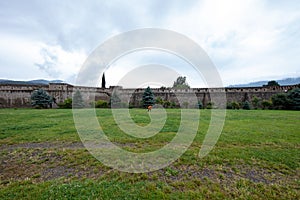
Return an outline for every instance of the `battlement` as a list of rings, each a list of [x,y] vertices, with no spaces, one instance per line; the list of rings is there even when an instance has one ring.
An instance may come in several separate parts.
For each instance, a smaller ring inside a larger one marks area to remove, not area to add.
[[[31,84],[0,84],[0,108],[19,107],[30,107],[30,98],[33,91],[40,88],[48,92],[51,96],[55,98],[57,103],[62,102],[66,99],[72,97],[73,90],[78,90],[82,93],[84,100],[88,103],[97,100],[102,100],[109,101],[111,95],[114,90],[117,90],[120,95],[127,99],[130,99],[130,104],[137,106],[140,102],[145,89],[143,88],[123,88],[120,86],[112,86],[108,88],[76,86],[66,83],[51,83],[47,85]],[[178,102],[175,94],[180,94],[185,96],[188,100],[192,95],[196,95],[199,101],[201,101],[205,106],[210,100],[210,93],[226,93],[227,102],[241,102],[252,99],[255,96],[264,100],[269,100],[273,94],[283,93],[294,88],[299,87],[299,85],[289,85],[287,86],[253,87],[243,87],[235,88],[237,87],[215,88],[193,88],[185,89],[163,88],[153,88],[152,90],[156,98],[159,97],[165,100],[173,102]]]

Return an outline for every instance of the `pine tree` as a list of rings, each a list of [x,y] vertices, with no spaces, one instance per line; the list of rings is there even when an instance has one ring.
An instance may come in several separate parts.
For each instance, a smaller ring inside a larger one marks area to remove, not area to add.
[[[101,87],[104,88],[106,88],[106,83],[105,76],[104,72],[102,78],[102,83]]]
[[[75,108],[83,108],[85,105],[81,94],[79,90],[78,90],[74,93],[72,101],[72,107]]]
[[[143,99],[142,99],[144,107],[152,106],[154,103],[154,95],[152,91],[149,86],[145,89],[143,96]]]
[[[52,97],[46,93],[43,89],[39,89],[34,91],[33,92],[31,96],[31,105],[34,106],[38,108],[48,108],[49,105],[51,108],[51,105],[53,101]]]

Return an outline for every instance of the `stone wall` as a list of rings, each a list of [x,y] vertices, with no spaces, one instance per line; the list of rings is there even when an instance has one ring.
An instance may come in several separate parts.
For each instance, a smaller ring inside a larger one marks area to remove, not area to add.
[[[22,107],[31,107],[30,103],[31,93],[35,90],[39,88],[41,88],[45,90],[49,90],[49,86],[45,85],[17,85],[7,84],[4,84],[0,85],[0,108]]]
[[[0,84],[0,108],[12,108],[31,107],[30,98],[33,91],[40,88],[44,90],[54,97],[57,103],[63,102],[66,98],[71,98],[73,91],[78,90],[81,92],[84,100],[87,104],[96,100],[100,100],[109,101],[113,91],[117,92],[123,102],[131,105],[137,107],[141,105],[142,96],[144,92],[144,88],[132,89],[124,89],[118,86],[106,88],[75,86],[64,83],[51,83],[48,85],[24,85]],[[293,85],[291,86],[258,87],[240,88],[202,88],[180,89],[168,89],[156,88],[152,89],[156,99],[158,96],[163,100],[173,102],[177,105],[179,105],[178,99],[183,99],[182,102],[187,102],[189,108],[195,107],[198,100],[205,106],[210,102],[212,94],[226,93],[227,102],[243,102],[247,100],[250,101],[255,96],[264,100],[269,100],[273,94],[282,93],[299,86]],[[198,98],[191,98],[194,96]]]

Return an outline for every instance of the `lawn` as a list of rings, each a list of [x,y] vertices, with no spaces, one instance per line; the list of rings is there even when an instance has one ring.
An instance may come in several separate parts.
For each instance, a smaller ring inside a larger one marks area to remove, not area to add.
[[[299,127],[300,111],[256,110],[228,110],[226,114],[226,121],[221,135],[214,149],[206,157],[199,159],[198,154],[209,125],[211,110],[201,110],[200,123],[197,134],[192,144],[180,158],[167,167],[156,171],[144,173],[132,173],[120,172],[104,165],[90,154],[84,147],[81,142],[74,125],[72,110],[60,109],[39,110],[35,109],[0,109],[0,199],[159,199],[300,199],[300,131]],[[110,109],[97,109],[96,114],[99,122],[107,137],[115,144],[128,151],[137,152],[149,152],[159,149],[171,141],[178,131],[181,118],[179,109],[167,109],[167,120],[158,134],[152,137],[143,139],[124,134],[115,121]],[[141,126],[145,126],[151,122],[148,112],[142,109],[131,109],[130,113],[135,123]],[[192,113],[197,110],[187,110]]]

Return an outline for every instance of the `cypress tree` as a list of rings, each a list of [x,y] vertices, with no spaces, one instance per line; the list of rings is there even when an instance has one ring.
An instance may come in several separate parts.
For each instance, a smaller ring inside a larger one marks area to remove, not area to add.
[[[104,88],[106,88],[106,83],[105,76],[104,72],[102,78],[102,83],[101,87]]]

